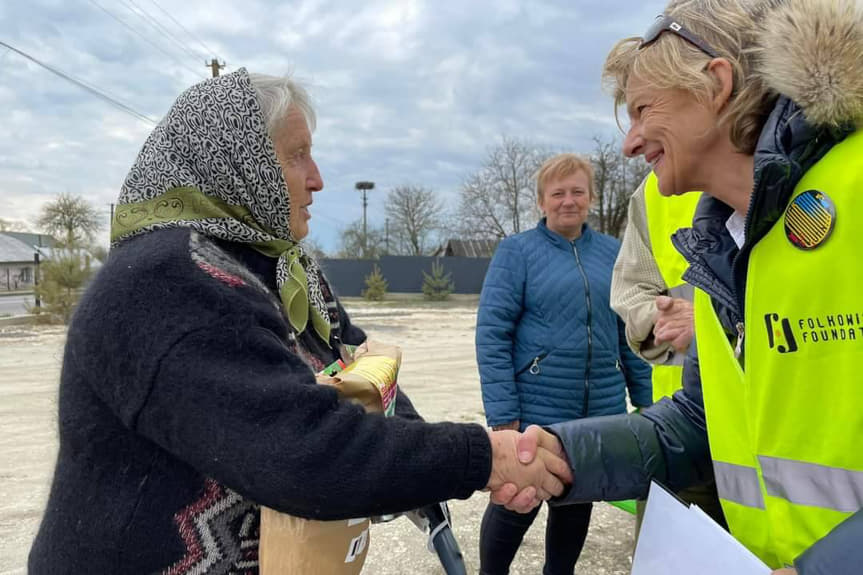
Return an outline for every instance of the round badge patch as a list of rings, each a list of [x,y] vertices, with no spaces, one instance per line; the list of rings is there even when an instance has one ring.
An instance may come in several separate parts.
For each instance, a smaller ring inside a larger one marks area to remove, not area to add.
[[[803,250],[810,250],[816,248],[828,239],[835,225],[836,215],[835,207],[832,201],[825,193],[815,190],[809,190],[799,195],[790,203],[785,212],[785,228],[786,236],[792,244]]]

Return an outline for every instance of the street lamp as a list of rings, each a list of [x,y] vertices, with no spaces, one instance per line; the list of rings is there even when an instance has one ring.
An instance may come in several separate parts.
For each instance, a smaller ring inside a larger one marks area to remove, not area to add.
[[[367,221],[366,217],[367,205],[367,192],[374,189],[375,185],[374,182],[368,181],[360,181],[355,183],[355,187],[357,190],[362,192],[363,210],[363,225],[362,248],[362,257],[365,258],[367,249]]]

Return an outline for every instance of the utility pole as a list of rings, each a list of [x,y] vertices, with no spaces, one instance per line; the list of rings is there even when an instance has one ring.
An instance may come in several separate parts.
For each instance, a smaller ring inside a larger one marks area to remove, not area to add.
[[[385,251],[386,255],[390,255],[389,244],[389,220],[387,217],[385,220]]]
[[[208,63],[206,61],[204,65],[211,68],[212,76],[214,78],[218,77],[220,69],[225,67],[225,63],[223,61],[220,65],[218,59],[214,58]]]
[[[367,191],[374,189],[374,182],[368,181],[360,181],[355,183],[355,187],[357,190],[362,192],[363,210],[363,226],[362,249],[362,257],[366,259],[367,249],[367,203],[368,205],[367,196]]]

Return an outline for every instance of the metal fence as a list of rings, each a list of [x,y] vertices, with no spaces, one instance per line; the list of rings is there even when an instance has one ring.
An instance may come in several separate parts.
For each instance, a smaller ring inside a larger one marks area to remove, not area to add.
[[[329,281],[338,295],[348,297],[359,296],[366,287],[365,278],[373,272],[374,264],[378,266],[387,283],[389,292],[412,293],[421,293],[425,273],[431,275],[433,262],[437,261],[443,266],[444,274],[449,274],[454,285],[453,294],[479,294],[491,258],[408,256],[383,256],[379,260],[343,259],[322,259],[320,263]]]

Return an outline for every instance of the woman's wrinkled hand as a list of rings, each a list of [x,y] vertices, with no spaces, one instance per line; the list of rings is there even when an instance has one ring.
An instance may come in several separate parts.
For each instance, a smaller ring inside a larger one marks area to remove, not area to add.
[[[694,316],[692,303],[684,299],[665,296],[656,296],[657,311],[654,320],[654,341],[659,344],[668,342],[677,351],[683,353],[687,350],[694,336]]]
[[[501,468],[502,472],[495,479],[504,481],[493,486],[490,481],[491,498],[492,502],[506,507],[511,510],[522,513],[528,512],[550,497],[562,494],[565,486],[572,483],[572,473],[564,451],[558,439],[538,426],[532,425],[522,434],[515,433],[515,456],[518,464],[513,475],[506,474],[513,471],[511,458],[512,454],[507,443],[506,462]],[[519,483],[519,470],[524,473],[531,468],[543,478],[539,482],[531,481]],[[536,468],[537,463],[541,465],[541,471]],[[506,440],[511,440],[513,436],[507,435]],[[492,477],[496,476],[493,468]],[[511,433],[509,432],[491,432],[495,433]]]

